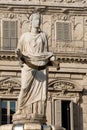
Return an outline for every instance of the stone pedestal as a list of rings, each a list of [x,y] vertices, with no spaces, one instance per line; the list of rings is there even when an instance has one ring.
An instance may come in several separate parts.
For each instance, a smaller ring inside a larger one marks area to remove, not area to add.
[[[41,126],[42,128],[41,124],[33,123],[24,123],[26,124],[21,124],[23,125],[19,124],[13,125],[13,130],[17,130],[15,129],[19,127],[19,125],[22,126],[23,130],[41,130],[42,129]],[[20,130],[20,128],[18,129]]]
[[[46,125],[42,125],[38,123],[26,123],[22,124],[9,124],[0,126],[0,130],[17,130],[15,129],[20,130],[20,128],[24,130],[51,130],[51,127],[45,124]],[[20,127],[18,126],[22,126],[22,128]]]
[[[13,126],[13,124],[6,124],[8,125],[4,125],[0,126],[0,130],[12,130]]]
[[[31,114],[27,114],[29,115],[24,114],[20,114],[16,115],[13,116],[13,124],[18,124],[31,123],[36,123],[45,124],[46,122],[46,117],[40,114],[33,113]]]

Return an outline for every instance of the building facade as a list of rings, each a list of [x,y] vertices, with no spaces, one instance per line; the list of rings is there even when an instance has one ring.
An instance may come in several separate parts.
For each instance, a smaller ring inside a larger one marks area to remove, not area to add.
[[[17,110],[17,100],[19,93],[21,85],[21,68],[17,57],[15,54],[15,50],[17,46],[18,40],[22,33],[29,31],[29,18],[32,12],[37,8],[41,13],[41,21],[42,19],[41,30],[47,34],[48,39],[49,51],[52,51],[55,55],[57,60],[60,64],[60,71],[53,67],[49,67],[48,80],[48,89],[47,114],[47,122],[50,124],[62,126],[66,128],[66,130],[87,130],[87,0],[7,0],[9,1],[4,0],[0,0],[0,118],[0,125],[12,123],[12,117],[13,113]]]

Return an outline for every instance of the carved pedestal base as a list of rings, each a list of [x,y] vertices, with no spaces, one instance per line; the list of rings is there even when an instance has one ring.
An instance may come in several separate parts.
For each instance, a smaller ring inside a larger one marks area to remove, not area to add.
[[[43,102],[36,102],[34,103],[29,105],[25,107],[21,110],[16,112],[13,116],[13,124],[22,123],[31,123],[29,122],[36,123],[45,124],[46,123],[46,119],[45,112],[46,114],[45,109],[46,111],[45,103]]]
[[[14,115],[13,118],[13,124],[17,124],[20,123],[18,124],[23,123],[36,123],[45,124],[46,122],[46,117],[42,116],[44,115],[36,114],[32,114],[34,113],[30,114],[27,115],[25,114]]]
[[[26,130],[54,130],[52,129],[51,128],[49,125],[42,125],[38,123],[25,123],[23,124],[9,124],[0,126],[0,130],[23,130],[21,129]]]
[[[50,126],[48,125],[42,125],[38,123],[26,123],[23,125],[13,125],[13,130],[14,130],[20,126],[20,128],[22,128],[24,130],[52,130]],[[19,129],[18,128],[18,130],[19,130]]]

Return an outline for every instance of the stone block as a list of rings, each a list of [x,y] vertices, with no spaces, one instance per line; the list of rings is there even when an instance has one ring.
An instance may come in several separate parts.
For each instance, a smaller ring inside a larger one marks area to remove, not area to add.
[[[41,124],[35,123],[25,123],[24,126],[24,130],[41,130]]]
[[[5,125],[1,125],[0,127],[0,130],[12,130],[13,124],[9,124]]]
[[[55,74],[53,73],[49,73],[49,78],[54,78],[55,76]]]
[[[56,73],[55,75],[56,79],[57,77],[60,78],[58,77],[63,78],[70,78],[70,74],[58,73]]]
[[[3,72],[5,71],[1,72],[1,76],[16,76],[16,72]]]
[[[51,130],[51,126],[47,125],[42,125],[38,123],[26,123],[22,124],[17,124],[13,125],[13,124],[2,125],[0,126],[0,130]]]
[[[82,79],[83,77],[83,75],[75,74],[71,74],[71,79]]]

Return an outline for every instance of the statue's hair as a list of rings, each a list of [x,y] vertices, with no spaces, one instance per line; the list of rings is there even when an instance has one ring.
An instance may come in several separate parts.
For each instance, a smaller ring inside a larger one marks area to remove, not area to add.
[[[39,13],[40,12],[38,12],[31,14],[31,15],[29,19],[29,20],[31,23],[34,17],[41,19],[41,17]]]
[[[29,24],[30,22],[29,27],[29,31],[31,31],[32,21],[34,17],[38,19],[40,19],[40,23],[41,21],[41,16],[39,12],[38,12],[31,14],[31,16],[29,18]],[[39,29],[40,31],[40,28]]]

